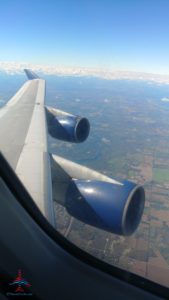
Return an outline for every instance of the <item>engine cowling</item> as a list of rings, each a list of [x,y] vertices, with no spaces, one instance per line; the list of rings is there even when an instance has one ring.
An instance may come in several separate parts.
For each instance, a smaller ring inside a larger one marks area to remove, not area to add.
[[[87,138],[89,134],[90,129],[90,125],[88,119],[79,116],[75,116],[62,111],[51,108],[48,107],[46,110],[47,114],[48,130],[50,135],[54,138],[60,139],[61,140],[75,143],[79,143],[85,141]]]
[[[140,222],[143,213],[145,200],[145,195],[144,190],[141,186],[137,186],[135,183],[128,181],[124,181],[120,184],[116,184],[95,180],[86,180],[72,179],[67,192],[66,197],[65,206],[68,212],[73,216],[83,222],[88,224],[113,233],[127,236],[132,234],[137,228]]]
[[[63,158],[55,155],[51,155],[51,162],[53,189],[53,200],[66,208],[69,214],[85,223],[116,234],[125,235],[131,235],[137,228],[141,220],[144,208],[145,198],[144,188],[132,182],[127,180],[120,182],[98,172]]]

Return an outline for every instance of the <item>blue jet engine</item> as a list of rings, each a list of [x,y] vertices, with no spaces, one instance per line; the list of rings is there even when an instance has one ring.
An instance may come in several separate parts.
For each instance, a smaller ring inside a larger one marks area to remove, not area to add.
[[[144,207],[145,198],[144,189],[132,182],[128,181],[124,181],[120,184],[114,184],[112,183],[94,180],[85,180],[73,179],[70,184],[66,195],[66,199],[65,206],[68,212],[73,216],[83,222],[88,224],[113,233],[123,235],[131,235],[137,228],[140,222]]]
[[[70,215],[85,223],[112,233],[127,236],[133,234],[140,222],[143,213],[145,201],[145,195],[144,188],[132,182],[127,180],[120,182],[88,168],[55,155],[52,155],[51,161],[53,173],[52,177],[53,183],[53,194],[54,200],[64,206]]]
[[[54,138],[65,141],[75,143],[80,143],[86,140],[89,134],[90,129],[90,125],[88,119],[79,116],[75,116],[62,111],[47,107],[46,109],[46,113],[48,125],[48,130],[50,135]]]

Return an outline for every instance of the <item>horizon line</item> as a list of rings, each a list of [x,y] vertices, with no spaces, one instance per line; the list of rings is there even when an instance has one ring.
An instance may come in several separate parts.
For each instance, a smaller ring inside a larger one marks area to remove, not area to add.
[[[49,64],[24,62],[8,61],[0,61],[0,70],[2,70],[9,74],[13,75],[17,73],[22,73],[25,68],[48,75],[68,76],[72,75],[77,76],[86,76],[97,77],[109,80],[118,79],[125,79],[146,80],[169,84],[169,74],[148,72],[146,71],[125,70],[117,69],[104,68],[73,66],[62,66],[54,64],[53,65]]]

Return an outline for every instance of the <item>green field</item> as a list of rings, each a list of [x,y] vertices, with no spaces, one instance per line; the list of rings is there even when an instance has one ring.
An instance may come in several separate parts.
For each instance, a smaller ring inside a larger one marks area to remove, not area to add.
[[[138,172],[137,170],[129,170],[128,175],[130,177],[136,176]]]
[[[167,169],[153,168],[153,180],[157,182],[163,183],[164,182],[169,182],[169,170]]]
[[[111,169],[114,170],[120,171],[124,169],[126,163],[125,159],[120,158],[120,159],[116,157],[113,158],[108,161],[109,168],[113,168]]]

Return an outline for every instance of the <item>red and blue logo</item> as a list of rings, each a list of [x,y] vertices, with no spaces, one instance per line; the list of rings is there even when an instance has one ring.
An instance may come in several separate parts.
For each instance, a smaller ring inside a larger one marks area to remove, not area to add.
[[[18,272],[17,276],[13,281],[12,283],[9,283],[9,285],[16,285],[15,293],[16,291],[16,293],[20,292],[18,293],[22,292],[21,293],[23,292],[24,294],[25,290],[24,288],[26,287],[29,288],[31,286],[29,282],[22,277],[22,271],[20,270],[18,270]]]
[[[28,280],[27,280],[23,277],[21,269],[19,269],[17,275],[13,281],[9,283],[9,280],[8,283],[8,292],[6,292],[6,295],[9,297],[16,296],[32,296],[32,293],[30,289],[31,285]],[[10,289],[9,291],[9,287],[10,285]],[[22,297],[20,297],[21,300]]]

